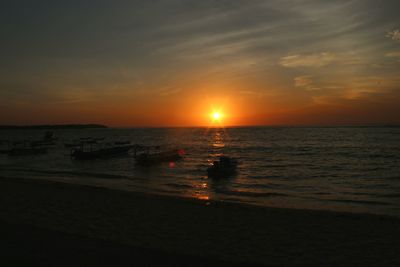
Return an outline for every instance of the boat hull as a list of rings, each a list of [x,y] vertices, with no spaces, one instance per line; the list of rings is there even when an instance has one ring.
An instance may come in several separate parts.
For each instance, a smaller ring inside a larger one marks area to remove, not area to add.
[[[209,178],[227,178],[232,176],[236,174],[236,169],[225,169],[219,168],[211,167],[207,169],[207,173]]]
[[[71,154],[72,157],[79,160],[87,160],[101,158],[106,158],[113,157],[121,155],[126,155],[132,148],[132,146],[121,146],[117,147],[106,148],[90,151],[85,151],[78,149],[73,150]]]
[[[32,155],[36,155],[43,154],[47,153],[47,148],[41,147],[39,148],[15,148],[11,149],[6,153],[10,156],[17,156]]]
[[[173,162],[178,160],[182,158],[181,153],[180,155],[179,150],[174,150],[170,151],[152,154],[146,154],[148,153],[138,155],[136,158],[136,162],[138,165],[147,166],[158,164],[165,162]]]

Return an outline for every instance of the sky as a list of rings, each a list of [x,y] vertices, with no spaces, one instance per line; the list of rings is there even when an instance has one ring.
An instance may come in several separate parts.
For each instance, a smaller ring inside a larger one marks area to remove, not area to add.
[[[317,125],[400,123],[400,1],[396,0],[236,0],[187,0],[105,1],[101,0],[35,1],[2,0],[0,13],[0,124],[25,124],[101,123],[112,126],[199,126],[212,124],[211,114],[216,110],[222,114],[221,124],[228,125]]]

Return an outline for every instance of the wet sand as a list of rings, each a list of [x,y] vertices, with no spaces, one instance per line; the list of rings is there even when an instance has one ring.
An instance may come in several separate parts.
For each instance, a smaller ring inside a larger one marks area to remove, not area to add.
[[[0,220],[2,256],[0,260],[1,266],[19,265],[98,266],[149,266],[153,265],[224,266],[251,264],[260,264],[271,266],[400,266],[400,219],[394,217],[321,211],[267,208],[216,202],[209,202],[118,191],[106,189],[36,180],[0,178]]]

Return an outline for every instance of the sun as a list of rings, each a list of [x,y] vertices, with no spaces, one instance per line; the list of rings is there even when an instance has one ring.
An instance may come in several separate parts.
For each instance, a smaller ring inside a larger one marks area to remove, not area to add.
[[[224,116],[222,112],[220,111],[214,111],[210,114],[211,120],[214,124],[215,123],[221,124]]]
[[[212,115],[213,120],[215,121],[219,121],[221,118],[221,114],[218,112],[214,112]]]

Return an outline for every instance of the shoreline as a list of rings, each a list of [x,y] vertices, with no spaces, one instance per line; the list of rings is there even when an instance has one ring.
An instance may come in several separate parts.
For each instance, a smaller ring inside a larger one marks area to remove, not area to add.
[[[400,264],[400,256],[395,248],[400,246],[400,220],[395,217],[384,215],[264,207],[226,202],[217,202],[132,192],[44,180],[35,180],[27,178],[0,178],[0,196],[1,202],[0,221],[14,225],[27,224],[31,226],[86,238],[103,240],[132,247],[194,257],[203,257],[217,261],[256,263],[270,265],[326,265],[350,266],[359,265],[372,266],[377,265],[388,266],[392,263]]]
[[[41,178],[37,177],[33,178],[26,178],[19,176],[12,177],[12,178],[0,175],[0,180],[10,180],[14,182],[18,181],[22,183],[26,182],[29,183],[31,182],[35,184],[38,183],[50,184],[70,186],[73,188],[90,188],[102,190],[108,190],[118,192],[122,194],[128,194],[152,198],[169,199],[177,201],[192,202],[201,205],[210,205],[216,204],[220,205],[235,206],[239,206],[257,209],[286,210],[296,212],[314,212],[321,213],[342,214],[345,216],[371,216],[386,217],[390,219],[400,220],[400,216],[381,212],[383,213],[364,212],[359,210],[337,209],[312,208],[294,207],[290,206],[284,207],[263,205],[255,202],[250,203],[248,202],[233,201],[220,199],[204,199],[188,196],[162,192],[145,192],[130,190],[124,190],[117,187],[111,187],[102,185],[98,185],[81,183],[75,183],[65,180],[52,180],[49,178]]]

